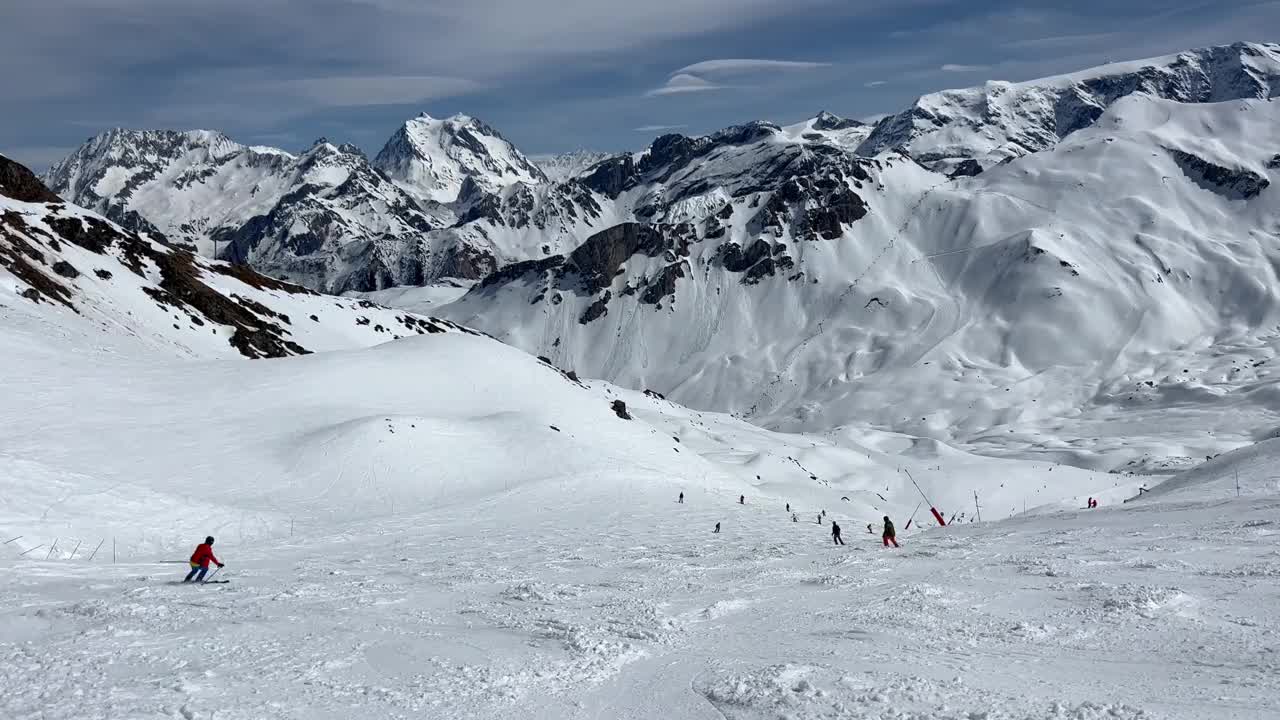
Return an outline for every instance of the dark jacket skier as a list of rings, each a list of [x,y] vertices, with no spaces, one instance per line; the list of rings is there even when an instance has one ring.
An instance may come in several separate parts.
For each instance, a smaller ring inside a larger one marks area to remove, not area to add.
[[[841,537],[841,530],[839,525],[833,519],[832,527],[832,531],[833,543],[843,545],[843,541]]]
[[[745,497],[744,495],[740,495],[739,502],[741,504],[745,504]]]
[[[886,548],[891,544],[895,547],[899,547],[896,538],[896,531],[892,522],[888,516],[883,516],[883,531],[882,536],[883,544]]]
[[[203,581],[211,561],[221,569],[225,565],[219,561],[213,553],[212,548],[214,541],[213,536],[208,536],[203,544],[198,545],[190,559],[190,571],[183,582],[198,581]]]
[[[717,522],[713,531],[713,533],[717,533],[717,534],[721,532],[721,523]]]
[[[682,505],[684,501],[684,493],[680,491],[678,501]]]

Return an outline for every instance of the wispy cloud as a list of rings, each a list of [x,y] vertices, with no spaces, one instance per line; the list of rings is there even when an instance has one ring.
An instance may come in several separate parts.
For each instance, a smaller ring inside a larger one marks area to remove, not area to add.
[[[688,65],[672,72],[665,84],[647,92],[647,96],[655,96],[724,89],[730,87],[724,82],[755,78],[762,79],[769,75],[785,72],[808,71],[829,67],[829,63],[784,60],[729,58],[707,60]]]
[[[977,65],[955,64],[948,63],[941,66],[940,68],[943,72],[958,73],[966,73],[981,72],[989,70],[991,66],[985,65]]]
[[[677,124],[673,125],[648,125],[634,128],[634,132],[646,133],[659,132],[686,128],[687,124]]]
[[[682,73],[711,76],[768,71],[811,70],[830,66],[829,63],[765,59],[715,59],[695,63],[675,71],[674,75]]]
[[[883,86],[888,84],[888,81],[882,80],[877,80],[875,81],[871,81],[864,84],[864,87],[873,88]]]
[[[650,96],[657,96],[696,92],[702,92],[722,89],[726,86],[717,84],[702,78],[689,74],[682,73],[671,76],[665,84],[646,93]]]

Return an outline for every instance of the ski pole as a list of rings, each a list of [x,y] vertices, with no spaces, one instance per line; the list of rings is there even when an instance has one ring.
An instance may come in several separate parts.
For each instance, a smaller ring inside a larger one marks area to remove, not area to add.
[[[219,567],[212,572],[208,577],[201,581],[202,583],[206,583],[210,581],[223,567]]]

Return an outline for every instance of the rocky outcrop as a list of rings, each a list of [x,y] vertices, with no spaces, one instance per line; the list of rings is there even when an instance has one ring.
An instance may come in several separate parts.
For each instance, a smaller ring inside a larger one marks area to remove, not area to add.
[[[833,131],[844,130],[863,126],[866,124],[857,120],[842,118],[824,110],[817,115],[812,125],[813,129],[825,131]]]
[[[1176,149],[1166,148],[1184,174],[1199,186],[1227,198],[1237,200],[1247,200],[1257,197],[1270,185],[1270,181],[1261,175],[1245,169],[1224,167],[1196,155]]]
[[[37,176],[24,166],[0,154],[0,195],[23,202],[38,203],[52,203],[61,202],[61,199],[44,185]]]

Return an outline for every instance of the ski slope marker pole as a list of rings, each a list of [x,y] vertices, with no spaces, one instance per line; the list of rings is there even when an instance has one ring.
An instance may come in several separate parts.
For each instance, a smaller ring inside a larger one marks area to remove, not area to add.
[[[904,531],[909,529],[912,523],[915,516],[918,512],[923,503],[917,505],[916,509],[914,510],[907,523],[904,527]]]
[[[74,549],[69,559],[73,560],[78,550],[82,543],[82,540],[78,540],[77,544]]]
[[[901,470],[908,475],[908,477],[921,495],[923,500],[930,505],[930,510],[932,514],[941,526],[945,527],[947,524],[945,520],[941,514],[929,500],[908,470],[904,469]]]
[[[17,540],[22,538],[24,536],[18,536],[16,537],[4,542],[5,545],[9,544]]]
[[[100,547],[101,547],[105,539],[101,539],[99,543],[89,557],[88,560],[91,561]]]

